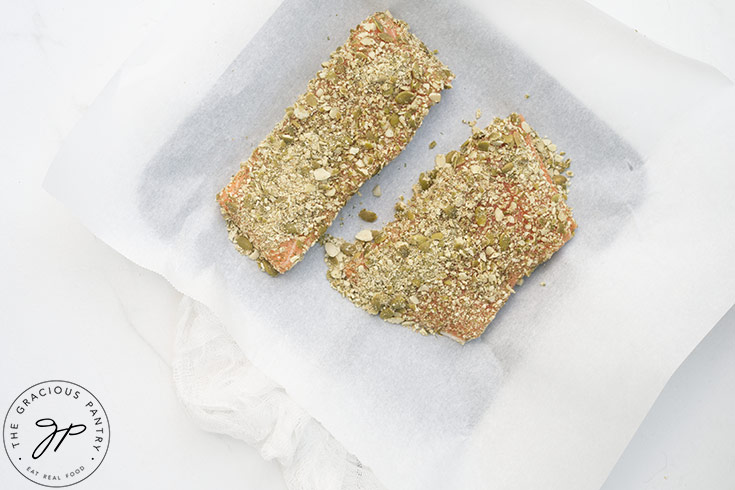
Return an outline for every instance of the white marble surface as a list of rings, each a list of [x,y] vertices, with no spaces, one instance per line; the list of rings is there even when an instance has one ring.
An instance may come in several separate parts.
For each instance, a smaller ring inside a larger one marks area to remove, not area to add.
[[[43,379],[60,378],[76,381],[94,392],[107,409],[113,432],[109,455],[96,474],[84,483],[88,488],[208,488],[285,489],[277,463],[263,461],[256,452],[238,441],[201,432],[188,419],[175,397],[166,360],[170,353],[170,333],[179,296],[163,279],[130,263],[94,237],[40,188],[45,171],[60,143],[131,50],[170,8],[169,0],[115,2],[70,0],[47,2],[17,2],[0,6],[0,109],[0,160],[4,166],[0,187],[0,227],[0,307],[4,340],[0,344],[0,410],[5,410],[18,393]],[[735,365],[731,354],[735,341],[735,315],[731,314],[701,345],[670,382],[605,485],[605,490],[657,488],[696,488],[723,489],[735,487]],[[619,2],[596,0],[591,2],[664,45],[713,64],[732,78],[735,74],[735,59],[731,55],[735,8],[727,1],[671,1]],[[0,465],[0,488],[38,488],[18,475],[3,456]],[[134,329],[145,322],[160,325],[161,337],[148,346]]]
[[[114,489],[139,488],[208,488],[285,489],[278,464],[264,461],[253,449],[232,438],[204,433],[189,420],[175,396],[168,364],[135,333],[133,322],[155,322],[165,333],[173,327],[175,309],[180,297],[163,279],[134,265],[95,238],[40,188],[45,172],[61,141],[131,50],[154,25],[168,6],[164,1],[95,2],[95,1],[4,2],[0,9],[0,108],[0,160],[3,166],[0,190],[2,210],[0,244],[0,306],[3,335],[0,347],[0,409],[4,412],[21,391],[40,380],[59,378],[72,380],[88,388],[100,399],[108,413],[112,430],[109,453],[98,471],[78,487]],[[41,488],[19,476],[2,453],[0,460],[0,489]],[[127,285],[134,285],[137,301],[133,303]],[[167,347],[162,338],[163,357]]]

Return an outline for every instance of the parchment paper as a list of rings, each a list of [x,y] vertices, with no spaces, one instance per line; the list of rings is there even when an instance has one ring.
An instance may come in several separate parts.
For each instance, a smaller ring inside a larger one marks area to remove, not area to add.
[[[48,173],[46,188],[73,209],[93,232],[134,261],[162,274],[178,289],[208,306],[219,316],[251,360],[276,381],[373,471],[388,488],[593,488],[600,485],[671,373],[735,299],[733,202],[729,198],[735,174],[727,159],[734,101],[732,84],[713,69],[660,49],[581,2],[466,3],[299,1],[286,0],[253,38],[253,9],[236,2],[184,7],[128,61],[70,137]],[[454,86],[432,110],[409,147],[346,206],[329,233],[350,238],[362,226],[355,213],[364,206],[379,213],[378,227],[390,219],[397,196],[407,195],[419,172],[433,166],[433,154],[457,148],[470,132],[460,121],[483,111],[479,125],[515,110],[572,157],[574,176],[570,200],[580,227],[575,238],[529,279],[510,300],[482,338],[463,346],[444,338],[424,337],[361,312],[328,286],[322,252],[317,246],[290,273],[273,280],[236,252],[228,240],[214,197],[335,48],[345,40],[348,30],[372,12],[386,8],[409,23],[416,34],[458,75]],[[369,191],[379,182],[384,196],[374,198]]]

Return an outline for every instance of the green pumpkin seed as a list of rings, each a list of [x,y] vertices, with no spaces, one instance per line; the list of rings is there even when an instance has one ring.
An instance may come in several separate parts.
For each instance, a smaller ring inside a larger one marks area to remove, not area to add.
[[[510,245],[510,237],[506,235],[502,235],[499,240],[498,245],[500,249],[504,251],[508,249]]]
[[[384,241],[387,237],[386,234],[385,234],[380,231],[376,230],[372,230],[373,240],[376,243],[380,243]]]
[[[459,158],[460,153],[455,150],[453,150],[448,153],[447,154],[445,158],[447,163],[454,164],[456,163],[458,158]]]
[[[345,242],[340,246],[340,250],[346,255],[351,256],[355,254],[357,250],[355,245],[351,243]]]
[[[395,97],[395,101],[400,104],[407,104],[411,103],[414,99],[416,95],[412,92],[408,91],[402,91]]]
[[[430,177],[425,173],[421,173],[419,179],[419,184],[422,190],[427,190],[432,184],[433,183]]]
[[[384,32],[385,30],[381,23],[378,21],[377,17],[373,17],[373,20],[379,32]]]
[[[366,210],[367,209],[362,209],[358,214],[361,219],[367,222],[373,222],[377,220],[377,216],[374,212]]]
[[[373,307],[378,311],[388,304],[389,300],[388,296],[384,293],[380,292],[373,295],[370,302]]]
[[[263,270],[268,274],[273,277],[275,277],[279,275],[278,271],[268,262],[264,260],[258,260],[259,264],[262,270]]]
[[[392,300],[391,299],[390,304],[391,309],[395,312],[401,312],[405,311],[408,306],[408,300],[404,295],[401,294],[394,296]]]
[[[236,237],[236,242],[241,249],[248,254],[252,253],[254,249],[254,248],[251,242],[245,237],[240,235]]]
[[[382,319],[386,319],[391,318],[394,316],[394,312],[391,308],[387,307],[385,307],[380,310],[379,317]]]
[[[475,213],[475,221],[478,226],[484,226],[487,222],[487,216],[485,210],[481,208],[476,208]]]
[[[305,98],[306,103],[312,107],[316,107],[318,103],[318,100],[316,96],[312,93],[308,93]]]
[[[557,185],[563,185],[567,182],[567,178],[565,176],[561,175],[556,175],[552,177],[552,181]]]

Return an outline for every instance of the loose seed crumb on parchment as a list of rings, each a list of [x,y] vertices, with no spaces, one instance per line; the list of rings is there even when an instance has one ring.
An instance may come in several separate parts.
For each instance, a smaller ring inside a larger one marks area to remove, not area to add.
[[[369,222],[373,222],[377,220],[377,216],[376,213],[367,210],[363,208],[358,214],[360,218],[364,221]]]

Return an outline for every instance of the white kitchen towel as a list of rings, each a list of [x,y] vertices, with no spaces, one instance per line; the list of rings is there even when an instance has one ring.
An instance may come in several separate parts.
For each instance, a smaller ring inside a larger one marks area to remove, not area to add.
[[[387,488],[588,488],[600,485],[671,373],[731,305],[735,296],[735,245],[734,202],[729,197],[735,178],[729,158],[735,99],[731,82],[709,67],[661,49],[582,2],[417,2],[285,1],[254,38],[244,27],[252,23],[252,10],[240,2],[185,6],[131,57],[71,135],[48,173],[46,188],[68,205],[93,232],[132,260],[165,276],[176,288],[213,310],[249,359],[364,463]],[[431,112],[407,149],[348,204],[330,233],[350,237],[361,226],[353,211],[364,202],[386,223],[397,196],[408,193],[419,172],[432,166],[434,153],[458,147],[469,132],[461,122],[482,109],[484,120],[517,111],[573,158],[574,177],[570,197],[580,228],[575,238],[521,286],[482,338],[463,347],[443,338],[423,337],[365,314],[329,288],[319,247],[285,276],[271,279],[236,253],[226,238],[214,197],[336,46],[346,38],[348,30],[372,12],[387,8],[406,21],[457,75],[455,86]],[[377,182],[383,189],[383,198],[368,195]]]
[[[235,437],[258,449],[265,459],[275,459],[281,463],[286,484],[290,490],[380,490],[384,488],[375,478],[372,472],[350,453],[320,424],[294,402],[288,394],[249,361],[219,321],[209,310],[190,298],[184,296],[179,309],[180,320],[177,327],[172,366],[174,382],[180,399],[193,419],[205,430]]]

